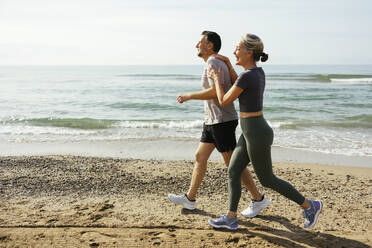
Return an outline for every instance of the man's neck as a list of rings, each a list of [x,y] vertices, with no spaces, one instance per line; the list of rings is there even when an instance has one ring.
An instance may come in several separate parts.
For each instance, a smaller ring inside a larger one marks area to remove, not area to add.
[[[203,57],[203,58],[206,63],[209,58],[210,57],[212,57],[210,56],[216,53],[214,52],[208,54],[204,56]]]

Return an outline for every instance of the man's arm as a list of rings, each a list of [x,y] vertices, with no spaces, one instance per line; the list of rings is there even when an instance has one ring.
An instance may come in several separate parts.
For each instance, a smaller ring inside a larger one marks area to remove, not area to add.
[[[181,94],[177,96],[177,101],[180,103],[187,102],[185,101],[192,100],[207,100],[217,98],[216,87],[215,85],[212,85],[211,88],[206,89],[201,91],[188,93],[186,94]]]

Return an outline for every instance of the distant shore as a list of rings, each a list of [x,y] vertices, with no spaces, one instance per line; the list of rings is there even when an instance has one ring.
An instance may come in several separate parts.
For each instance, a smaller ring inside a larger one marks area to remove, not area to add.
[[[372,226],[371,222],[372,210],[372,169],[368,168],[333,166],[299,163],[274,163],[274,171],[277,176],[289,181],[306,196],[313,199],[321,199],[325,205],[315,229],[303,229],[303,217],[298,206],[275,192],[262,188],[254,176],[260,191],[272,199],[271,206],[255,219],[246,219],[239,214],[239,230],[235,232],[215,231],[207,224],[207,220],[226,212],[227,206],[227,171],[222,162],[211,161],[208,165],[208,172],[198,194],[197,211],[188,211],[170,203],[167,198],[167,193],[182,193],[187,190],[193,166],[193,160],[154,160],[122,159],[57,155],[53,156],[0,156],[0,247],[195,247],[364,247],[372,247]],[[238,211],[247,207],[250,201],[249,195],[244,188]]]

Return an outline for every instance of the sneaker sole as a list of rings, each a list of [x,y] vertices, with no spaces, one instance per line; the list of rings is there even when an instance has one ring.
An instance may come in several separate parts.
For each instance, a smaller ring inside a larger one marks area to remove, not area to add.
[[[316,224],[318,220],[318,217],[322,210],[322,205],[323,205],[321,201],[320,202],[320,209],[319,210],[315,215],[314,219],[315,219],[313,223],[313,224],[306,228],[313,228]]]
[[[197,208],[193,207],[189,207],[182,204],[183,206],[183,208],[190,210],[194,210]]]
[[[233,228],[229,226],[223,225],[218,226],[220,225],[216,225],[212,223],[211,223],[208,221],[209,224],[213,227],[218,229],[223,228],[225,228],[231,230],[237,230],[238,228],[239,227]]]
[[[169,201],[176,205],[182,205],[183,207],[184,208],[190,210],[194,210],[197,208],[195,206],[191,207],[183,203],[176,203],[170,199],[169,195],[168,197]]]
[[[256,217],[261,211],[265,209],[270,205],[271,201],[271,199],[270,199],[267,204],[268,205],[266,205],[262,208],[260,210],[256,215],[252,216],[250,216],[246,215],[241,212],[241,213],[245,218],[249,218],[250,219]]]

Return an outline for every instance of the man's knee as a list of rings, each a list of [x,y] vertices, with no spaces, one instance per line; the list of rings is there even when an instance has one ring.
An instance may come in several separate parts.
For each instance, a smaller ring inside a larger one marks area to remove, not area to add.
[[[197,152],[195,155],[195,160],[197,164],[206,164],[207,160],[208,160],[208,156],[207,155],[200,152]]]

